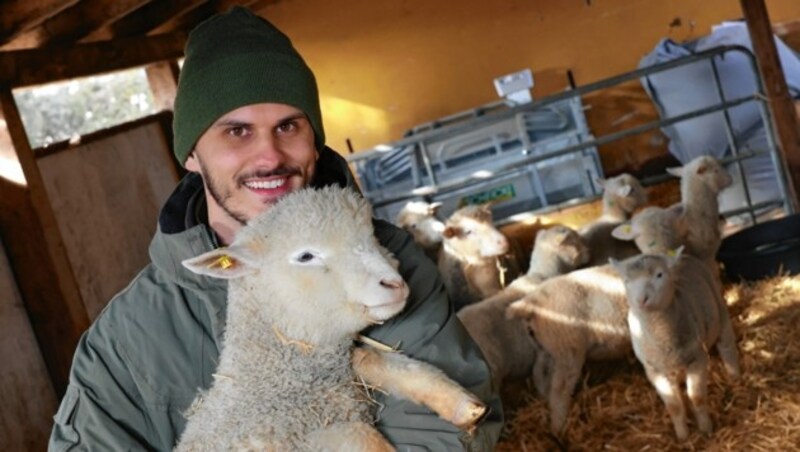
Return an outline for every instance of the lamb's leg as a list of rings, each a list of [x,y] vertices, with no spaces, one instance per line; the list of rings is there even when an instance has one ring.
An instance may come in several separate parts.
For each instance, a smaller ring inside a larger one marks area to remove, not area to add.
[[[399,353],[384,353],[374,349],[357,347],[353,351],[352,358],[353,368],[358,376],[362,377],[367,383],[383,389],[394,395],[428,407],[441,417],[461,429],[469,431],[487,414],[488,408],[482,401],[449,378],[440,370],[426,363],[408,357]]]
[[[737,342],[727,310],[727,307],[723,306],[723,310],[720,317],[720,335],[716,344],[717,350],[724,365],[727,375],[732,380],[737,380],[740,376],[740,368],[738,358]]]
[[[362,422],[335,423],[329,427],[311,432],[307,438],[308,450],[313,451],[336,452],[392,452],[396,450],[373,426]]]
[[[656,390],[665,405],[672,422],[677,438],[681,440],[688,438],[688,429],[685,408],[681,394],[681,387],[679,383],[654,370],[646,368],[646,373],[649,380]]]
[[[704,433],[711,433],[713,430],[713,425],[708,411],[707,400],[708,372],[708,359],[701,359],[696,361],[687,369],[686,376],[686,383],[687,391],[694,415],[698,425],[698,429]]]
[[[572,394],[577,383],[580,377],[583,364],[585,358],[583,354],[569,354],[565,353],[560,356],[552,356],[553,364],[553,370],[550,382],[548,403],[550,411],[550,421],[552,433],[560,434],[565,427],[568,413],[570,407]]]
[[[541,397],[546,397],[549,392],[552,370],[552,359],[548,352],[543,349],[539,348],[535,361],[533,369],[533,379],[535,388]]]

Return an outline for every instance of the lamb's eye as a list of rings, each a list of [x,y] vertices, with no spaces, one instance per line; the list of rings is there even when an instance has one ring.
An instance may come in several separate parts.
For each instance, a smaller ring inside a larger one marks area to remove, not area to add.
[[[297,256],[296,260],[301,263],[305,263],[309,262],[314,259],[314,255],[312,253],[308,252],[303,252]]]
[[[663,273],[662,272],[658,272],[656,275],[656,278],[661,279],[663,275]]]

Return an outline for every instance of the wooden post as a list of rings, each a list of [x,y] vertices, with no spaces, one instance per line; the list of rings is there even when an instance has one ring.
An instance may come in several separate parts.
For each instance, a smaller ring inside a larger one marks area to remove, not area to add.
[[[0,222],[8,250],[10,260],[47,367],[57,394],[61,398],[66,388],[73,354],[81,334],[90,324],[75,277],[35,158],[27,138],[11,89],[6,87],[0,87],[0,110],[6,121],[9,135],[25,177],[27,186],[14,189],[11,185],[1,184],[0,188],[4,192],[0,204],[2,211]]]
[[[770,22],[764,0],[740,0],[742,10],[744,14],[753,46],[759,71],[764,84],[768,100],[768,104],[777,138],[777,147],[786,169],[787,186],[789,201],[797,212],[800,205],[798,198],[798,189],[800,189],[800,131],[794,105],[791,99],[777,52]]]
[[[152,93],[157,106],[161,110],[173,110],[174,101],[177,91],[177,86],[179,71],[177,61],[171,60],[154,63],[147,66],[145,70]]]

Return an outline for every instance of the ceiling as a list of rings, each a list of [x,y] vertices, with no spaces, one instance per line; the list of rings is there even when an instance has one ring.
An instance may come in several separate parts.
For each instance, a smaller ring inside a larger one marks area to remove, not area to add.
[[[257,10],[281,0],[43,0],[5,0],[0,2],[0,51],[67,46],[82,43],[108,41],[123,38],[134,38],[189,30],[207,17],[236,5],[243,5]]]

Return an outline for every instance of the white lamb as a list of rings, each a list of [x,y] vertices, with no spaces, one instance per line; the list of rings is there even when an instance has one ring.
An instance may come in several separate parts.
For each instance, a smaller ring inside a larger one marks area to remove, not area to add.
[[[447,292],[457,311],[463,307],[489,297],[500,291],[504,286],[506,281],[512,281],[518,274],[516,262],[512,262],[507,273],[503,258],[508,253],[510,248],[508,239],[493,225],[491,208],[487,203],[482,205],[468,205],[457,210],[447,219],[443,233],[443,245],[438,258],[438,266],[443,278]]]
[[[230,280],[226,328],[218,366],[210,389],[199,395],[187,414],[188,423],[176,450],[189,451],[248,450],[344,450],[353,451],[394,450],[387,440],[371,425],[376,411],[359,379],[367,385],[375,386],[430,407],[446,420],[468,430],[487,411],[483,404],[436,368],[398,353],[381,352],[369,347],[354,348],[353,341],[359,331],[372,324],[381,323],[404,309],[408,288],[396,270],[396,264],[374,238],[369,204],[350,190],[330,187],[320,190],[295,191],[243,228],[231,245],[183,262],[186,267],[198,273]]]
[[[527,326],[534,334],[537,341],[552,359],[552,372],[547,393],[551,430],[557,434],[561,433],[565,426],[572,393],[580,377],[585,360],[605,360],[622,358],[629,355],[631,347],[630,336],[626,318],[628,310],[623,282],[609,264],[582,269],[548,279],[520,300],[510,304],[507,310],[507,316],[527,320]]]
[[[598,181],[603,188],[602,207],[602,213],[600,217],[580,229],[581,237],[591,251],[591,260],[588,265],[602,265],[607,263],[609,258],[625,258],[639,253],[639,248],[627,241],[616,240],[612,235],[612,231],[623,222],[629,220],[634,211],[643,205],[647,199],[646,192],[638,180],[630,174],[624,173],[610,179]]]
[[[683,210],[682,216],[687,227],[686,242],[686,249],[687,253],[704,261],[713,263],[721,242],[718,194],[732,184],[732,178],[722,165],[715,159],[709,156],[700,156],[691,161],[686,166],[668,169],[669,173],[681,178],[681,203]]]
[[[681,215],[682,211],[680,204],[669,208],[664,208],[652,206],[644,208],[629,221],[618,226],[612,231],[612,235],[619,240],[633,241],[641,252],[647,254],[667,254],[686,244],[687,226]]]
[[[715,257],[721,242],[718,196],[720,192],[731,184],[732,179],[725,169],[712,156],[699,156],[683,167],[667,169],[669,173],[681,178],[681,202],[666,209],[652,207],[647,209],[647,218],[638,219],[644,212],[637,214],[632,221],[633,227],[623,225],[614,230],[614,236],[620,239],[635,240],[643,253],[663,253],[680,245],[685,245],[687,254],[694,256],[707,263],[712,269],[716,267]]]
[[[465,307],[457,315],[482,351],[491,371],[494,383],[498,389],[505,379],[522,379],[533,375],[535,384],[540,393],[545,394],[548,358],[537,343],[531,336],[525,323],[518,319],[507,319],[505,313],[509,304],[522,298],[545,280],[551,277],[569,272],[585,264],[589,258],[588,250],[576,232],[565,226],[555,226],[538,232],[531,258],[528,273],[516,279],[500,292],[482,301]]]
[[[430,203],[422,201],[410,201],[403,207],[397,215],[395,220],[395,224],[411,233],[414,239],[431,259],[436,261],[442,244],[442,234],[445,228],[445,224],[436,217],[437,213],[442,204],[439,202]]]
[[[691,256],[681,256],[680,248],[676,256],[656,255],[641,255],[619,262],[612,260],[612,266],[624,277],[629,307],[628,320],[635,354],[644,367],[648,378],[663,401],[672,420],[677,437],[682,440],[688,437],[686,413],[682,397],[681,385],[685,382],[689,400],[700,432],[710,433],[713,428],[707,405],[707,393],[709,362],[708,350],[715,345],[730,377],[736,379],[740,374],[735,338],[725,303],[718,290],[713,275],[703,262]]]

